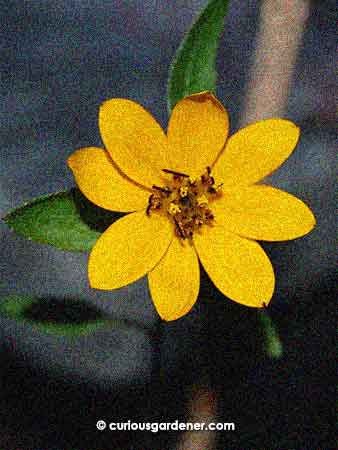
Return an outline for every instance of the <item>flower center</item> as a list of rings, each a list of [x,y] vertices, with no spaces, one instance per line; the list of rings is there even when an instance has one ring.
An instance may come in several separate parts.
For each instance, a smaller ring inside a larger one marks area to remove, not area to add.
[[[215,181],[211,174],[211,168],[207,167],[205,173],[202,174],[200,178],[193,179],[187,174],[166,169],[162,171],[172,177],[164,187],[153,185],[153,192],[149,198],[148,206],[146,210],[147,215],[154,211],[165,213],[174,226],[177,237],[184,239],[191,239],[195,231],[197,231],[205,224],[212,226],[214,220],[214,216],[210,208],[210,203],[214,199],[221,195],[221,185],[216,186]]]

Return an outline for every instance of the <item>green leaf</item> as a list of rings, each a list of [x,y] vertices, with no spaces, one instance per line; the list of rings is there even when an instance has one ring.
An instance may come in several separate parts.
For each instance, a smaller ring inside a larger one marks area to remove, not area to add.
[[[94,307],[79,300],[69,299],[63,299],[61,300],[52,298],[40,299],[22,296],[10,296],[0,301],[0,315],[25,323],[42,332],[61,336],[74,337],[85,335],[94,331],[100,327],[111,323],[102,313]]]
[[[283,346],[281,341],[277,330],[271,318],[264,309],[258,311],[263,331],[265,344],[265,351],[268,356],[273,359],[279,359],[283,354]]]
[[[169,113],[178,101],[185,96],[198,92],[206,91],[216,92],[216,80],[217,76],[215,66],[219,38],[223,30],[224,20],[228,7],[228,0],[211,0],[199,16],[179,48],[170,69],[168,85],[168,105]]]
[[[71,190],[40,197],[14,210],[4,218],[5,223],[14,231],[28,239],[43,243],[52,245],[60,249],[72,251],[89,251],[93,246],[103,231],[120,215],[102,209],[91,203],[82,195],[78,189]]]

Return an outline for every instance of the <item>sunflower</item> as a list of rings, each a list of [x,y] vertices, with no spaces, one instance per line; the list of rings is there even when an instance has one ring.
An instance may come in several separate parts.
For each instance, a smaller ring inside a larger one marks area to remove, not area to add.
[[[96,205],[109,210],[129,213],[110,225],[95,244],[89,256],[88,275],[91,287],[103,290],[117,289],[147,275],[152,299],[161,319],[168,321],[177,319],[188,313],[197,300],[200,283],[199,261],[216,287],[231,300],[250,307],[261,307],[268,304],[274,292],[275,278],[271,262],[257,240],[268,241],[290,240],[305,235],[314,227],[315,219],[309,208],[299,199],[283,191],[258,182],[278,168],[289,156],[296,146],[300,132],[296,125],[285,119],[267,119],[248,126],[228,137],[229,123],[227,112],[218,100],[209,92],[202,92],[184,98],[177,103],[170,117],[167,134],[145,109],[133,101],[125,99],[111,99],[102,104],[99,114],[99,128],[105,149],[93,147],[79,149],[69,157],[68,163],[83,194]]]

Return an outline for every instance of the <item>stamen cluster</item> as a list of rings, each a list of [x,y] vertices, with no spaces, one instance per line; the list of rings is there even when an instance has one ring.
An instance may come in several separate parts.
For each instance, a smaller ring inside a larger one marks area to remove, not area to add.
[[[146,211],[148,216],[152,211],[156,211],[165,213],[174,225],[176,235],[182,239],[191,239],[194,233],[200,229],[202,225],[206,224],[212,226],[214,219],[214,215],[209,207],[209,203],[212,199],[221,194],[220,189],[221,185],[216,186],[215,181],[211,174],[211,170],[209,166],[200,178],[193,179],[187,174],[166,169],[162,169],[164,173],[171,175],[172,179],[163,187],[152,185],[153,191],[149,198],[148,206]]]

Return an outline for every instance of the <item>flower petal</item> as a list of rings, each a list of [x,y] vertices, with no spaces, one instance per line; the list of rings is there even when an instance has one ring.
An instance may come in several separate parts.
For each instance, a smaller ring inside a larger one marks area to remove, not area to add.
[[[163,182],[160,176],[162,168],[167,168],[168,164],[166,159],[167,155],[167,139],[163,130],[153,117],[140,105],[130,100],[124,99],[112,99],[103,103],[100,108],[99,117],[99,126],[103,142],[113,160],[124,173],[133,180],[144,186],[150,187],[154,184]]]
[[[229,119],[226,111],[219,101],[210,92],[203,92],[189,96],[178,102],[173,111],[169,122],[168,131],[168,138],[170,146],[171,169],[187,173],[192,176],[200,176],[205,170],[207,166],[211,166],[226,142],[229,128]]]
[[[159,261],[167,249],[173,236],[172,226],[166,217],[156,214],[154,214],[149,217],[143,211],[129,214],[118,220],[106,230],[96,243],[89,257],[88,272],[91,287],[98,289],[107,290],[119,288],[135,281],[149,272]]]
[[[199,273],[199,265],[197,256],[194,247],[187,242],[182,243],[179,239],[174,238],[167,252],[160,261],[148,275],[149,285],[153,302],[159,314],[163,320],[170,321],[180,318],[189,312],[197,300],[200,282]]]
[[[224,192],[222,197],[213,203],[212,208],[216,221],[226,229],[239,235],[253,239],[272,241],[278,241],[294,239],[308,233],[315,226],[315,219],[310,209],[299,199],[288,193],[272,187],[264,185],[255,185],[248,187],[241,187],[240,189],[229,192]]]
[[[127,212],[143,209],[146,207],[149,196],[149,191],[144,190],[122,175],[114,165],[111,159],[106,151],[99,148],[92,147],[79,149],[70,156],[67,163],[73,172],[76,181],[83,194],[91,201],[95,204],[103,208],[114,211]]]
[[[197,252],[203,266],[217,288],[225,295],[231,299],[241,304],[252,307],[263,307],[263,303],[268,304],[273,294],[275,281],[273,269],[270,261],[265,252],[257,242],[246,239],[226,231],[223,227],[216,225],[212,227],[203,227],[201,234],[194,235],[194,241]]]
[[[240,130],[230,137],[224,149],[217,160],[213,169],[213,175],[218,183],[223,183],[225,187],[235,185],[247,185],[255,183],[271,173],[279,167],[289,156],[294,149],[298,141],[300,131],[298,127],[290,121],[282,119],[267,119],[248,126]]]

